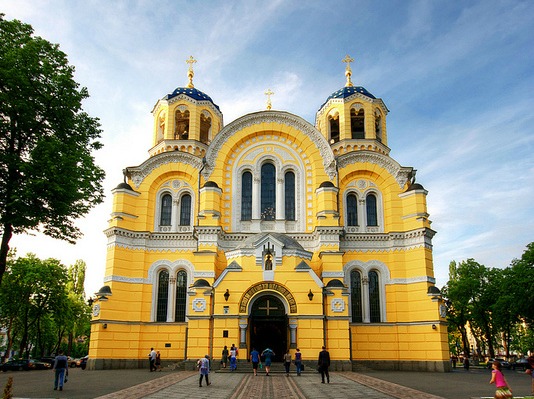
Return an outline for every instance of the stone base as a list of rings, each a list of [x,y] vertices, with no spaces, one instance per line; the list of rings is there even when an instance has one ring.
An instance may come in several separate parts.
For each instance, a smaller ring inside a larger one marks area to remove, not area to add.
[[[395,371],[407,371],[430,372],[451,372],[451,365],[449,361],[398,361],[394,360],[382,361],[375,361],[353,360],[352,363],[352,371],[359,372],[371,370],[377,370],[382,371],[386,370]]]

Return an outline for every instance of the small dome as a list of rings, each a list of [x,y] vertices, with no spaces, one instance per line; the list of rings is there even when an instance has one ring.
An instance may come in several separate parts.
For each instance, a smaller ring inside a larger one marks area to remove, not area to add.
[[[434,286],[430,286],[429,288],[428,286],[427,294],[430,295],[437,295],[441,294],[441,293],[438,287]]]
[[[424,187],[420,184],[416,183],[412,183],[408,188],[406,191],[423,190],[424,190]]]
[[[210,187],[219,188],[219,187],[216,182],[211,181],[207,181],[204,185],[204,187]]]
[[[125,182],[121,182],[121,183],[117,185],[116,189],[126,189],[132,191],[134,191],[132,187],[127,183]]]
[[[210,287],[210,285],[208,281],[204,279],[198,279],[193,283],[192,287],[197,288],[205,288]]]
[[[109,286],[105,285],[100,288],[100,290],[95,294],[98,296],[111,296],[112,294],[111,288]]]
[[[338,279],[334,279],[330,281],[329,281],[326,286],[328,288],[344,288],[344,284]]]
[[[212,103],[216,108],[216,109],[220,111],[219,107],[213,101],[209,96],[195,88],[180,87],[175,89],[172,93],[167,95],[164,99],[168,100],[177,96],[183,94],[197,101],[208,101]]]
[[[363,87],[359,86],[346,86],[341,89],[331,94],[321,106],[320,109],[330,100],[339,98],[343,99],[349,97],[355,93],[359,93],[371,99],[376,99],[376,97],[369,92]]]
[[[321,188],[328,187],[335,187],[335,186],[332,182],[328,181],[325,181],[321,183],[319,187]]]

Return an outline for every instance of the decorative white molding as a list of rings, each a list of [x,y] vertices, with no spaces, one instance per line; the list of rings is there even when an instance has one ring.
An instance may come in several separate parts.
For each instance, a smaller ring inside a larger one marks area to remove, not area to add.
[[[344,312],[345,308],[345,302],[343,299],[339,298],[335,298],[331,300],[331,311],[334,312]]]
[[[192,301],[192,307],[195,312],[202,312],[206,310],[206,300],[203,298],[197,298]]]
[[[204,178],[208,180],[215,167],[218,155],[224,144],[229,138],[238,132],[248,127],[264,123],[275,124],[283,124],[307,135],[318,148],[322,159],[325,171],[331,180],[337,176],[335,157],[327,141],[318,130],[302,118],[286,112],[278,111],[262,111],[243,116],[228,125],[217,134],[214,138],[206,153],[206,165],[202,173]]]
[[[395,179],[399,185],[400,188],[404,188],[414,169],[410,167],[403,167],[393,159],[388,156],[379,153],[367,151],[356,151],[339,156],[337,160],[338,166],[340,170],[346,167],[355,167],[352,165],[359,163],[369,163],[377,165],[387,170]]]

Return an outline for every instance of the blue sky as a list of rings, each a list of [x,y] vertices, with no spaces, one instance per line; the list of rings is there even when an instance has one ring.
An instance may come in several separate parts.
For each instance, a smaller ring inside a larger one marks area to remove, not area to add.
[[[212,97],[223,113],[225,125],[244,114],[265,109],[265,90],[273,89],[273,109],[288,111],[314,123],[316,111],[330,94],[344,86],[344,57],[348,53],[354,58],[352,81],[383,100],[390,110],[387,121],[390,155],[402,165],[417,168],[417,181],[428,190],[428,207],[434,231],[434,268],[439,288],[447,282],[449,261],[472,258],[489,267],[507,267],[513,258],[519,258],[528,243],[534,241],[534,133],[534,1],[369,0],[289,1],[200,1],[0,0],[0,9],[7,19],[19,19],[34,26],[36,34],[60,45],[76,69],[76,80],[88,89],[91,97],[83,104],[86,111],[102,120],[104,148],[96,154],[98,164],[106,170],[106,201],[78,223],[86,236],[74,245],[40,236],[17,236],[12,241],[20,256],[32,251],[41,257],[56,257],[68,265],[81,258],[89,265],[85,291],[90,295],[103,284],[106,244],[104,233],[111,210],[111,189],[122,181],[122,168],[139,164],[147,158],[152,136],[152,108],[158,99],[187,83],[185,60],[192,54],[196,59],[194,86]]]

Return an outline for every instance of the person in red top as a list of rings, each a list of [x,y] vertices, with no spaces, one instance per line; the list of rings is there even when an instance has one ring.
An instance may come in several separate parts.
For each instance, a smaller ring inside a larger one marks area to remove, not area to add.
[[[494,361],[492,364],[492,377],[489,383],[495,383],[496,386],[496,390],[494,398],[497,399],[508,399],[513,397],[512,392],[501,370],[501,363],[498,361]]]

